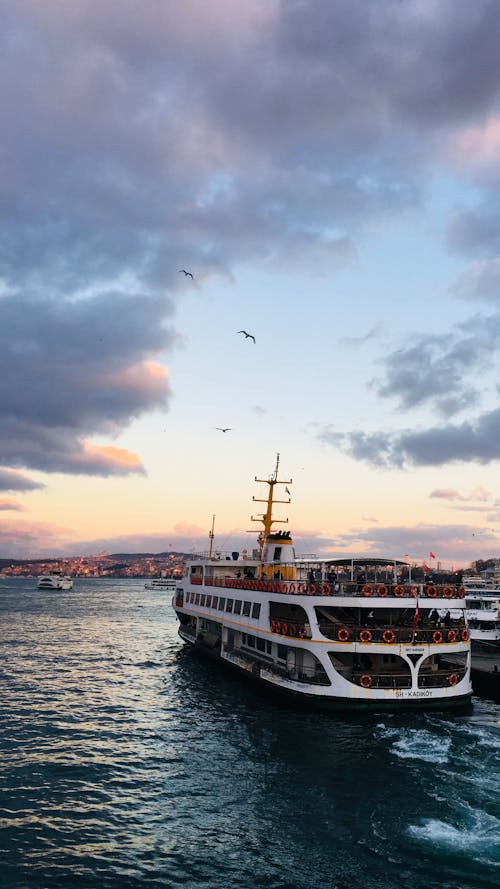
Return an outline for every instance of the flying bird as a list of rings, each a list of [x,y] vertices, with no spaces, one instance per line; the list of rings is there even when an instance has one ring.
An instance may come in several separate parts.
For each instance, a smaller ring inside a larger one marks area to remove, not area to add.
[[[192,273],[184,269],[181,269],[180,271],[179,269],[179,273],[183,273],[186,276],[188,276],[191,277],[194,281],[194,277]]]
[[[214,427],[218,430],[224,433],[228,431],[231,431],[232,427],[224,427],[226,428],[220,427]]]
[[[291,492],[289,491],[288,487],[285,487],[285,492],[290,496],[291,496]]]
[[[256,340],[254,336],[244,330],[240,330],[236,333],[241,333],[245,335],[245,338],[249,338],[253,340],[254,344],[256,343]]]

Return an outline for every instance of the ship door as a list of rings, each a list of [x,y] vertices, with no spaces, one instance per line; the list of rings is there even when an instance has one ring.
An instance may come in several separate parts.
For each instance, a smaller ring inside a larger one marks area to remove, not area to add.
[[[289,648],[287,652],[287,671],[291,677],[295,677],[302,671],[303,663],[303,651],[295,648]]]

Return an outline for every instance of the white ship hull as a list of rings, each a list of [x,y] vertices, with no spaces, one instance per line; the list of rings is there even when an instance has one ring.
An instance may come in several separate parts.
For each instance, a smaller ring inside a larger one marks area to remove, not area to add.
[[[71,577],[59,575],[47,575],[39,578],[37,588],[43,590],[68,590],[73,588],[73,581]]]
[[[265,528],[259,539],[259,549],[251,559],[234,552],[230,557],[207,557],[191,560],[171,602],[180,622],[179,634],[186,643],[271,690],[321,708],[420,709],[459,707],[469,702],[472,694],[470,638],[465,618],[464,588],[456,586],[412,583],[409,566],[391,559],[356,558],[303,561],[296,559],[290,533],[272,531],[273,485],[286,483],[277,479],[278,459],[273,477],[262,481],[270,486],[266,513],[260,518]]]

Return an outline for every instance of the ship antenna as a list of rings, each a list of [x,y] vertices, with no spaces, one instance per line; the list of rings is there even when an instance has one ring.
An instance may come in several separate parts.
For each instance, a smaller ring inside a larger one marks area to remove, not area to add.
[[[274,471],[270,478],[266,479],[260,479],[255,477],[256,482],[268,484],[269,490],[267,500],[259,498],[253,497],[253,502],[263,502],[267,503],[266,511],[262,516],[255,518],[252,515],[251,520],[261,522],[264,526],[259,535],[258,541],[261,551],[268,535],[270,534],[273,523],[288,523],[288,519],[273,519],[272,515],[273,503],[288,503],[291,501],[274,500],[274,485],[281,484],[287,485],[292,483],[292,479],[282,481],[278,480],[278,472],[280,455],[277,453],[276,463]]]
[[[209,549],[209,559],[213,558],[212,557],[213,545],[214,537],[214,533],[215,513],[212,518],[212,524],[211,529],[209,533],[210,544]]]

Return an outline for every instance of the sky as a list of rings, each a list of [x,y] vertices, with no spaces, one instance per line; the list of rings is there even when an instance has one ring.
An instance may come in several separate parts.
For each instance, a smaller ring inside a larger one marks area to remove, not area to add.
[[[65,0],[1,0],[0,13],[0,558],[19,558],[121,552],[206,549],[213,515],[218,549],[253,548],[264,506],[252,501],[268,490],[254,481],[270,477],[279,452],[281,477],[290,482],[291,500],[275,509],[294,534],[297,552],[323,556],[359,553],[429,561],[430,551],[446,567],[500,555],[500,384],[500,4],[494,0],[204,0]]]

